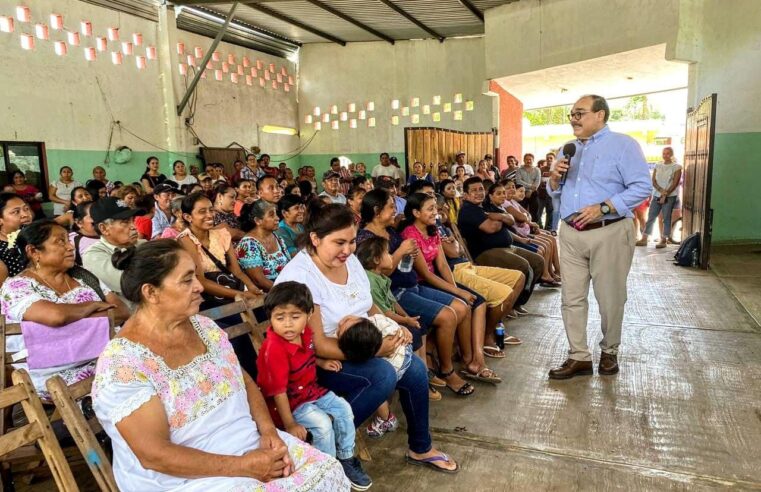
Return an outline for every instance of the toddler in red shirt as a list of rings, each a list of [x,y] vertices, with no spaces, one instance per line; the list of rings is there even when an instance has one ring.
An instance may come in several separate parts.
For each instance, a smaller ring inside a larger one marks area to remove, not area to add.
[[[324,370],[341,371],[340,361],[317,359],[314,348],[313,334],[306,322],[313,311],[313,302],[311,294],[306,286],[297,282],[289,281],[274,286],[265,298],[264,307],[270,319],[270,326],[258,355],[257,364],[258,371],[257,382],[266,400],[274,421],[287,432],[302,440],[306,440],[309,432],[312,437],[312,443],[317,449],[338,459],[351,483],[354,490],[368,490],[372,484],[370,477],[365,473],[358,458],[354,456],[355,432],[352,409],[348,402],[317,383],[316,368],[318,364]]]

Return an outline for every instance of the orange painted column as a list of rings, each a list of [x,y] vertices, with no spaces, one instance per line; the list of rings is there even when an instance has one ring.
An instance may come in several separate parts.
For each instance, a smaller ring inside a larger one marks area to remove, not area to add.
[[[516,156],[519,162],[521,161],[522,147],[522,124],[523,106],[522,102],[504,89],[499,84],[494,81],[490,81],[490,91],[498,94],[499,100],[499,130],[497,148],[498,146],[498,153],[497,162],[501,170],[506,167],[506,159],[508,155]]]

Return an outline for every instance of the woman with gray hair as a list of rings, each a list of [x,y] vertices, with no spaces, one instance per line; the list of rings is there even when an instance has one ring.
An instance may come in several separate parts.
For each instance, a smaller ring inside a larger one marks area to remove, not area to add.
[[[248,231],[238,244],[236,253],[240,266],[256,285],[264,291],[269,291],[272,287],[276,278],[291,258],[286,245],[282,238],[274,233],[279,228],[279,223],[275,205],[264,200],[259,200],[251,204],[244,205],[241,211],[241,219],[244,230]]]
[[[187,226],[186,222],[184,221],[181,207],[184,196],[179,196],[172,199],[170,206],[170,210],[174,220],[170,226],[165,228],[159,238],[166,239],[176,239],[179,235]]]

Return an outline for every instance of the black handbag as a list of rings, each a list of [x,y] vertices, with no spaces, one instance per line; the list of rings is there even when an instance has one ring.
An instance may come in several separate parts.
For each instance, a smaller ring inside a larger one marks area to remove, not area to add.
[[[207,256],[215,265],[220,270],[213,272],[205,272],[204,277],[223,287],[238,291],[243,291],[244,285],[242,281],[233,275],[231,271],[210,252],[206,247],[201,244],[202,249]],[[207,309],[223,305],[234,302],[233,298],[220,297],[204,292],[202,295],[204,300],[203,309]]]

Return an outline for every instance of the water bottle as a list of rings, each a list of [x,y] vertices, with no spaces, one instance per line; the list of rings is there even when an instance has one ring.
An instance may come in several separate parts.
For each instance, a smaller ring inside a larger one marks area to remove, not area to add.
[[[411,271],[413,266],[413,259],[411,255],[404,255],[398,266],[398,269],[400,272],[407,273]]]
[[[496,327],[495,332],[496,344],[499,349],[503,350],[505,345],[504,342],[505,334],[504,329],[504,325],[500,322]]]

